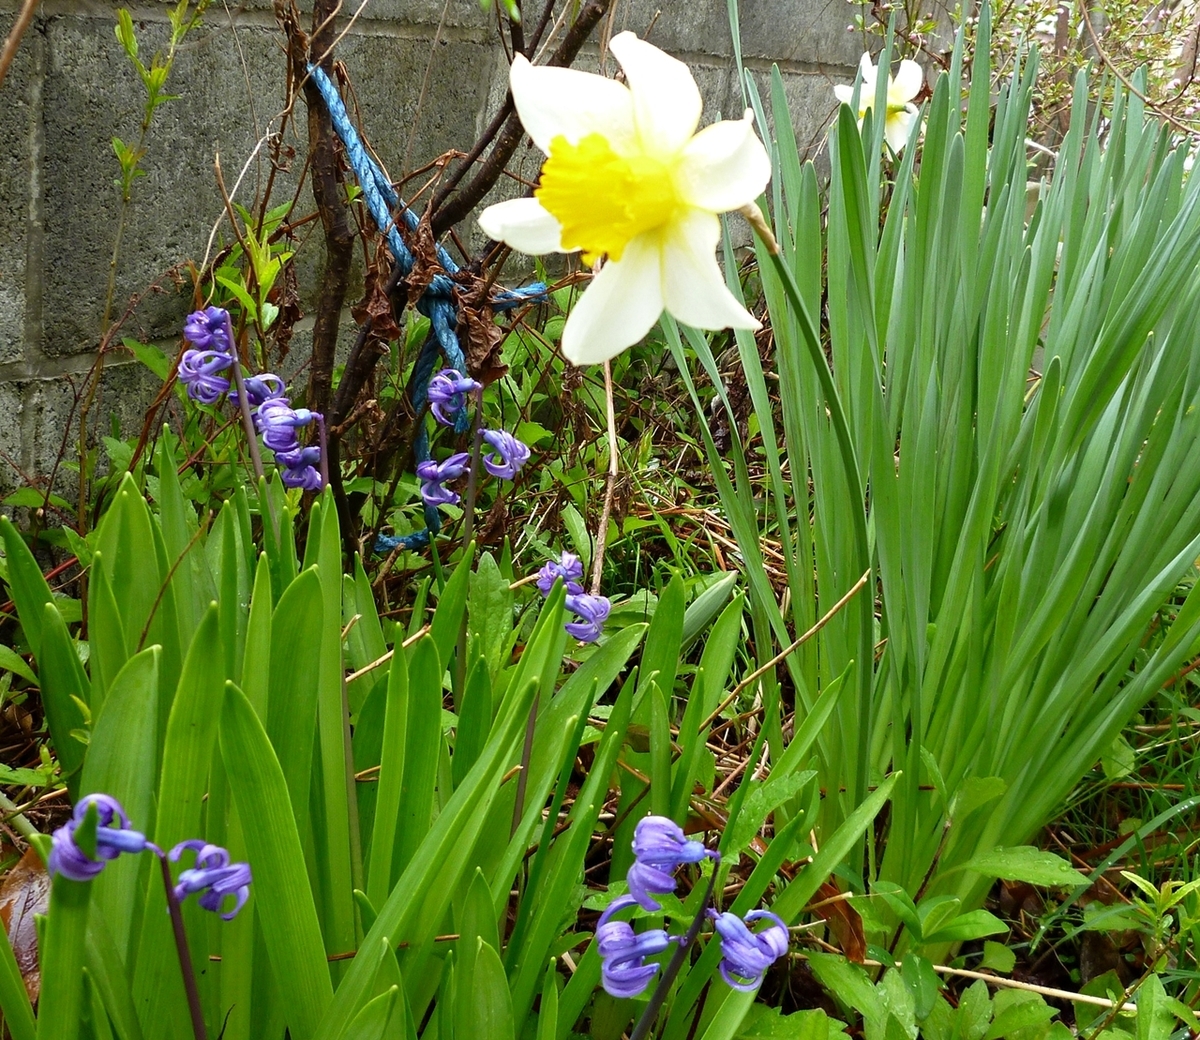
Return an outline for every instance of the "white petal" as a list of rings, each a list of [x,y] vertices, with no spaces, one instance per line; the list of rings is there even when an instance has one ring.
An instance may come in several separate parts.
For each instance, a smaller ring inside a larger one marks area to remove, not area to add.
[[[534,197],[510,200],[490,206],[479,215],[478,222],[483,231],[493,239],[500,241],[523,253],[534,255],[564,251],[561,242],[561,225]]]
[[[739,208],[754,200],[764,189],[770,177],[771,167],[769,156],[754,130],[752,112],[748,108],[743,119],[721,121],[702,129],[684,148],[683,159],[676,173],[676,185],[683,200],[691,205],[717,213]]]
[[[916,109],[910,105],[905,111],[893,114],[886,119],[884,135],[888,145],[897,155],[908,142],[912,126],[917,116]]]
[[[663,309],[661,266],[662,262],[658,236],[652,233],[637,236],[626,246],[620,261],[605,263],[567,318],[562,340],[563,354],[575,365],[595,364],[609,359],[641,340],[658,319]]]
[[[864,52],[860,58],[859,66],[864,80],[868,78],[874,80],[876,74],[876,70],[869,52]]]
[[[542,151],[548,154],[552,139],[561,135],[573,144],[589,134],[598,133],[611,141],[616,151],[628,150],[635,138],[632,94],[627,87],[610,79],[568,68],[532,65],[519,53],[510,68],[510,87],[516,108],[526,131]]]
[[[621,64],[633,96],[634,116],[641,145],[648,151],[671,155],[683,147],[694,133],[702,111],[702,100],[693,76],[687,65],[627,31],[615,36],[610,43],[610,48]]]
[[[920,65],[911,60],[906,59],[901,62],[895,79],[889,84],[888,99],[890,105],[898,105],[905,104],[913,99],[920,91],[924,83],[924,75]]]
[[[663,253],[663,289],[667,310],[680,321],[697,328],[713,330],[727,328],[759,329],[761,325],[737,301],[727,287],[715,257],[715,249],[720,236],[720,223],[717,217],[703,210],[693,209],[671,223],[666,230]]]
[[[838,84],[833,87],[835,96],[839,102],[847,104],[851,103],[853,95],[853,86]]]

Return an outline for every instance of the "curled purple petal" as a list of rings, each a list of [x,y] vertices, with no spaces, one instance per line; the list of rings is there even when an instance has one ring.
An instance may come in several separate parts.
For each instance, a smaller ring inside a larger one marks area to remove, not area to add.
[[[212,306],[196,311],[189,315],[185,322],[184,329],[185,338],[200,350],[209,350],[229,354],[230,350],[228,312],[222,308]]]
[[[482,385],[470,377],[466,377],[454,369],[444,369],[431,377],[427,390],[427,398],[430,403],[430,408],[438,422],[447,426],[453,426],[458,415],[464,406],[466,395],[479,389]]]
[[[504,479],[512,480],[530,457],[530,449],[514,436],[506,431],[485,430],[482,435],[483,439],[493,450],[493,454],[485,455],[482,460],[484,466],[492,475]]]
[[[192,399],[204,404],[215,404],[223,394],[229,390],[230,383],[229,379],[219,374],[227,369],[231,363],[230,355],[217,351],[192,349],[184,351],[178,367],[177,377],[185,386],[188,394]]]
[[[147,848],[156,849],[141,833],[130,829],[130,820],[118,801],[107,795],[98,793],[85,796],[77,803],[68,822],[53,832],[48,867],[51,874],[60,873],[74,881],[87,881],[97,876],[108,862],[122,853],[138,853]],[[75,832],[93,804],[97,809],[96,860],[90,857],[75,843]]]
[[[602,915],[597,925],[596,936],[598,951],[602,960],[602,985],[608,994],[619,998],[636,996],[642,993],[659,968],[658,964],[645,964],[645,958],[664,952],[672,942],[679,941],[661,929],[653,929],[637,934],[628,922],[612,920],[614,914],[635,904],[635,898],[627,894],[615,900]]]
[[[252,877],[249,865],[245,863],[231,863],[229,851],[194,839],[177,844],[168,855],[171,860],[177,860],[184,850],[195,852],[194,866],[181,872],[173,892],[180,902],[190,894],[199,894],[198,901],[202,908],[220,913],[226,897],[235,896],[235,907],[220,915],[227,920],[232,919],[244,905],[248,897]]]
[[[569,552],[563,552],[559,561],[548,561],[538,572],[537,587],[543,596],[548,596],[553,587],[555,580],[562,579],[569,594],[576,595],[582,594],[584,590],[578,583],[583,575],[583,568],[579,557]]]
[[[581,590],[574,593],[570,591],[570,586],[565,601],[566,608],[578,615],[579,620],[565,624],[566,631],[580,641],[586,643],[595,642],[602,632],[603,624],[611,610],[611,603],[605,596],[587,594]]]
[[[730,986],[744,992],[752,991],[759,986],[768,968],[788,950],[789,936],[787,926],[781,918],[768,911],[752,911],[743,919],[731,913],[719,913],[708,910],[720,939],[722,958],[720,966],[721,975]],[[768,927],[757,933],[750,930],[749,924],[762,919],[770,920]]]

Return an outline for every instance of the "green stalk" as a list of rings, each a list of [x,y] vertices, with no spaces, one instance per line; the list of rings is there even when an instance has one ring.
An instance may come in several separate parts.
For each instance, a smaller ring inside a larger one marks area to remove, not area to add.
[[[837,439],[844,473],[854,508],[852,519],[859,559],[858,566],[866,573],[867,585],[874,589],[866,514],[862,504],[864,491],[856,454],[845,413],[827,360],[822,349],[818,331],[805,303],[793,273],[781,253],[779,245],[757,206],[751,203],[741,211],[763,242],[800,327],[804,341],[821,384]],[[858,712],[860,723],[866,730],[857,740],[857,761],[852,795],[855,806],[866,798],[869,762],[873,655],[874,593],[859,598],[860,615],[858,685]]]

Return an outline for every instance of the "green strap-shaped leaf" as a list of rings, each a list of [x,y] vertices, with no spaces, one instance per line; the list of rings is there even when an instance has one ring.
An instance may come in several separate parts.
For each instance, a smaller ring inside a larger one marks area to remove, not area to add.
[[[43,607],[41,653],[38,659],[42,685],[42,701],[54,748],[74,800],[78,790],[78,770],[84,759],[85,745],[79,738],[84,726],[83,714],[77,699],[87,702],[88,681],[77,653],[75,641],[70,636],[60,613],[51,602]]]
[[[96,554],[88,588],[88,621],[89,661],[91,676],[91,694],[89,704],[94,716],[101,711],[109,687],[128,659],[129,655],[119,609],[104,568],[101,554]]]
[[[451,661],[458,639],[463,620],[467,602],[471,569],[476,545],[472,542],[465,551],[457,567],[442,589],[430,628],[430,633],[442,662]]]
[[[502,963],[498,954],[491,945],[480,938],[475,940],[477,944],[472,979],[473,990],[465,995],[459,994],[460,1006],[464,1006],[467,1019],[466,1028],[458,1031],[456,1035],[494,1040],[514,1040],[514,1021],[512,999]]]
[[[376,807],[371,842],[367,895],[372,906],[382,906],[391,890],[393,856],[401,807],[402,789],[405,768],[409,702],[409,671],[405,654],[401,652],[393,655],[389,668],[380,763],[376,795]],[[437,713],[440,726],[440,709]]]
[[[220,747],[230,787],[241,819],[254,822],[243,830],[254,879],[252,890],[275,980],[281,993],[289,1030],[294,1040],[313,1040],[322,1035],[317,1026],[334,995],[303,853],[283,771],[255,711],[241,691],[229,683],[220,717]]]
[[[42,980],[37,1027],[37,1040],[75,1040],[79,1036],[83,1005],[83,969],[86,932],[92,888],[91,883],[73,881],[60,874],[53,879],[41,957]]]
[[[36,1040],[36,1025],[26,988],[12,949],[6,936],[0,942],[0,1012],[13,1040]]]
[[[99,716],[95,719],[81,781],[81,794],[104,793],[120,801],[136,830],[145,830],[150,826],[157,772],[157,740],[159,647],[153,647],[131,658],[115,677]],[[142,861],[138,856],[123,856],[108,865],[95,881],[97,910],[102,913],[123,960],[127,959]]]
[[[28,644],[35,657],[40,660],[42,637],[42,624],[44,606],[53,602],[53,596],[37,562],[28,546],[7,517],[0,517],[0,538],[3,542],[7,566],[7,579]]]
[[[442,668],[435,642],[428,634],[414,646],[408,669],[407,715],[403,764],[403,799],[397,803],[399,814],[391,875],[396,876],[406,867],[428,832],[432,823],[438,762],[443,739],[441,721],[442,689]],[[382,810],[377,807],[377,821]]]

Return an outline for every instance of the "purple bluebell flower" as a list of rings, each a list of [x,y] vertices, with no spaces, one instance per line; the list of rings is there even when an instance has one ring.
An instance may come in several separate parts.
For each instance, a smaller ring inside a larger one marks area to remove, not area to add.
[[[580,617],[579,621],[568,623],[564,626],[567,632],[581,642],[588,643],[595,642],[602,632],[603,624],[611,610],[611,604],[607,597],[587,594],[580,587],[577,593],[569,590],[565,600],[565,607]]]
[[[764,974],[774,961],[786,953],[789,942],[789,934],[785,922],[772,912],[759,910],[748,913],[744,920],[729,912],[719,913],[710,909],[707,914],[714,920],[716,930],[719,935],[722,958],[720,969],[722,977],[732,988],[744,992],[752,992],[761,984]],[[748,926],[758,919],[769,919],[772,923],[759,933],[752,932]]]
[[[633,997],[642,993],[659,968],[660,964],[645,964],[645,958],[664,952],[672,942],[678,942],[678,938],[669,936],[664,929],[654,929],[636,934],[631,925],[624,921],[611,920],[613,915],[635,904],[633,896],[625,895],[614,900],[599,918],[596,931],[596,939],[602,963],[602,985],[606,992],[617,998]]]
[[[213,350],[190,349],[183,352],[178,368],[178,378],[186,387],[187,393],[191,398],[204,404],[213,405],[231,388],[229,379],[219,374],[227,370],[232,360],[228,354]]]
[[[635,862],[629,869],[626,878],[631,897],[645,909],[652,912],[660,910],[661,906],[654,896],[672,893],[676,887],[675,870],[684,863],[695,863],[705,858],[716,858],[717,854],[706,849],[701,842],[686,839],[681,828],[667,817],[649,815],[640,820],[635,829],[633,844]]]
[[[194,867],[182,871],[174,888],[174,895],[181,903],[189,894],[201,893],[198,902],[204,909],[219,913],[226,920],[232,919],[246,902],[252,877],[249,865],[245,863],[230,863],[230,853],[225,849],[197,839],[180,842],[169,853],[170,861],[177,861],[186,849],[196,853]],[[235,896],[236,902],[232,910],[220,913],[226,896]]]
[[[98,875],[107,863],[122,853],[139,853],[147,848],[159,851],[144,835],[130,828],[130,820],[117,800],[107,795],[98,793],[84,796],[75,806],[70,820],[52,833],[52,846],[48,861],[48,869],[51,874],[60,873],[73,881],[89,881]],[[86,816],[88,808],[93,805],[97,808],[96,859],[91,858],[75,843],[75,832]]]
[[[442,486],[444,482],[457,479],[468,471],[470,464],[470,455],[464,452],[452,455],[440,464],[432,460],[419,463],[416,468],[416,474],[421,482],[420,490],[423,501],[428,505],[457,504],[461,498],[457,493]]]
[[[307,425],[318,418],[318,414],[303,408],[293,410],[287,397],[275,397],[262,402],[254,413],[255,420],[265,445],[273,451],[290,451],[299,446],[295,431],[297,427]]]
[[[285,383],[279,376],[272,373],[264,373],[258,376],[244,376],[243,381],[251,409],[256,408],[268,400],[284,398]],[[229,403],[235,407],[240,407],[236,386],[229,392]]]
[[[310,464],[296,468],[290,467],[284,467],[281,476],[282,483],[287,487],[296,488],[308,491],[320,490],[322,486],[322,480],[320,472]]]
[[[548,596],[556,580],[562,578],[569,595],[581,595],[584,591],[579,582],[583,575],[583,566],[578,556],[568,552],[563,552],[559,561],[548,561],[538,572],[537,587],[543,596]]]
[[[431,410],[439,423],[448,426],[453,426],[465,403],[465,396],[481,388],[481,384],[468,376],[463,376],[458,370],[446,368],[434,375],[430,380],[427,391],[427,396]]]
[[[494,454],[485,456],[482,461],[484,466],[492,475],[504,479],[512,480],[530,456],[530,449],[514,436],[506,431],[485,430],[481,436],[493,450]]]
[[[227,311],[222,308],[211,306],[203,310],[196,311],[189,315],[184,326],[184,337],[198,349],[216,351],[229,355],[231,348],[229,333],[229,316]]]

